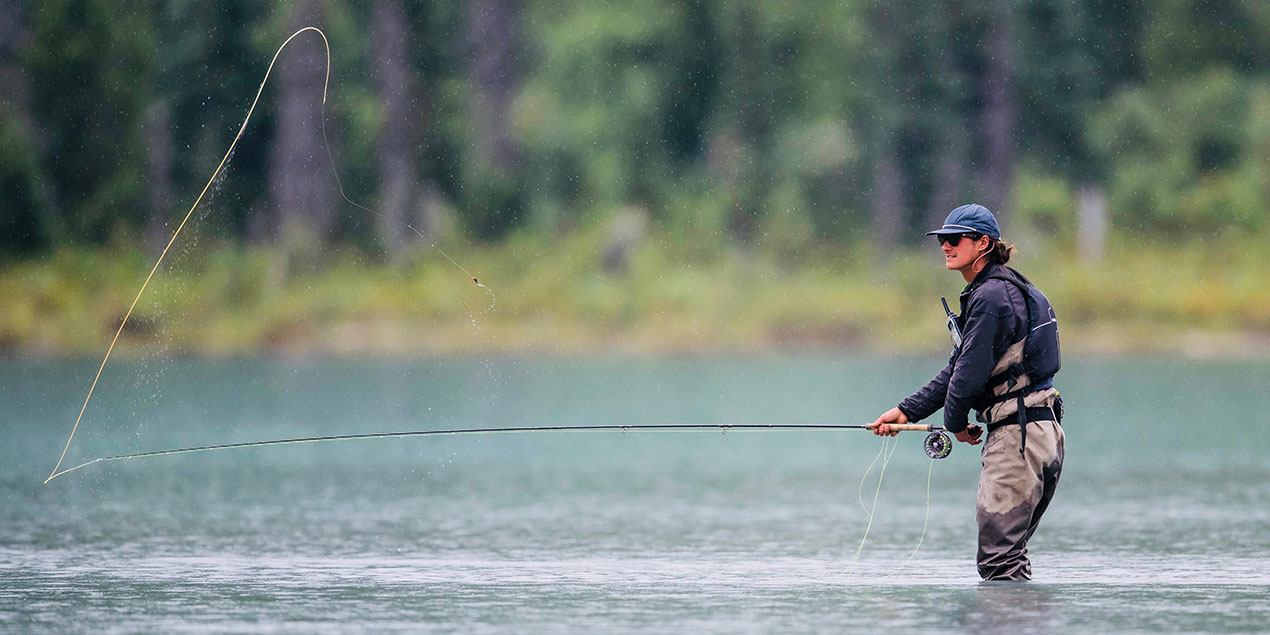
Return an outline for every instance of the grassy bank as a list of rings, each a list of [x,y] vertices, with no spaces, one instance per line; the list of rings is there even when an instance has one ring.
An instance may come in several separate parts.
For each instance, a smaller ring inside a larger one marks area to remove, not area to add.
[[[667,353],[692,351],[855,348],[909,353],[939,351],[947,346],[938,297],[955,298],[963,285],[958,274],[942,271],[942,260],[933,248],[897,254],[880,266],[868,249],[820,246],[795,251],[687,248],[665,236],[652,235],[636,250],[625,275],[604,274],[600,266],[599,233],[581,233],[553,242],[520,237],[496,249],[452,244],[446,251],[490,288],[488,293],[436,251],[425,247],[397,263],[378,262],[352,249],[305,258],[225,245],[207,245],[171,254],[138,304],[115,354],[140,355],[151,353],[228,355],[284,352],[425,354],[446,352]],[[1177,352],[1196,356],[1270,355],[1270,258],[1252,246],[1212,252],[1199,246],[1147,245],[1122,237],[1101,265],[1084,262],[1067,253],[1024,245],[1014,264],[1047,291],[1059,312],[1066,351]],[[99,354],[104,350],[153,263],[150,256],[132,250],[64,251],[37,259],[6,263],[0,271],[0,349],[12,354]]]

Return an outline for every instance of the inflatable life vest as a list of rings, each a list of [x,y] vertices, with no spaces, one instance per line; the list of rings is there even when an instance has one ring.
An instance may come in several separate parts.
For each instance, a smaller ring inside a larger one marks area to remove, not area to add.
[[[1029,381],[1018,389],[1030,392],[1051,386],[1053,378],[1061,367],[1057,317],[1047,297],[1021,274],[1006,266],[1007,273],[998,272],[988,277],[1010,283],[1017,287],[1025,299],[1028,318],[1027,328],[1023,336],[1022,359],[1009,365],[1007,369],[989,379],[989,385],[994,386],[1005,381],[1016,381],[1026,375]],[[1004,401],[999,395],[997,402]]]
[[[1021,339],[1010,345],[997,362],[989,379],[984,395],[971,406],[978,412],[977,419],[991,427],[1018,423],[1021,427],[1022,441],[1020,453],[1025,451],[1027,422],[1033,420],[1053,419],[1061,424],[1062,412],[1061,396],[1057,399],[1053,407],[1027,408],[1024,401],[1028,394],[1053,387],[1053,378],[1061,367],[1057,318],[1047,297],[1020,273],[1010,267],[1003,267],[1003,271],[995,272],[986,279],[998,279],[1013,285],[1018,289],[1026,302],[1027,324]],[[953,363],[960,352],[963,338],[960,318],[951,312],[946,300],[942,299],[953,349],[949,364]],[[995,406],[1016,399],[1016,420],[991,421],[990,412]]]
[[[1017,411],[1014,422],[1021,426],[1022,442],[1019,453],[1025,452],[1027,421],[1045,418],[1061,419],[1061,406],[1028,409],[1023,402],[1028,394],[1053,387],[1053,378],[1061,368],[1061,361],[1057,317],[1047,297],[1024,276],[1012,268],[1004,267],[1005,271],[994,272],[988,279],[998,279],[1014,285],[1025,299],[1028,319],[1023,337],[1008,349],[987,383],[992,396],[980,413],[985,413],[995,405],[1016,399]],[[1008,422],[989,422],[990,425],[1004,425]]]

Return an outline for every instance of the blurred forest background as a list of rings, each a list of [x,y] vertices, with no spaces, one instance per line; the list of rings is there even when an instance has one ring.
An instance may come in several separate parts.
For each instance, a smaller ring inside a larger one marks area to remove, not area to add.
[[[382,351],[513,350],[680,350],[839,345],[927,351],[945,344],[938,295],[955,296],[961,285],[923,234],[959,203],[979,201],[998,213],[1007,239],[1021,246],[1017,264],[1050,294],[1064,323],[1066,345],[1089,350],[1180,350],[1201,355],[1270,351],[1270,3],[1252,0],[730,1],[707,0],[378,2],[0,0],[0,352],[98,351],[110,338],[145,276],[228,148],[277,46],[301,26],[319,26],[331,39],[333,69],[325,123],[348,198],[378,210],[371,215],[343,201],[328,162],[322,127],[323,49],[317,34],[305,33],[284,50],[251,124],[208,203],[200,207],[125,332],[130,338],[160,337],[172,350],[219,354],[280,350]],[[436,245],[494,290],[492,299],[432,246]]]

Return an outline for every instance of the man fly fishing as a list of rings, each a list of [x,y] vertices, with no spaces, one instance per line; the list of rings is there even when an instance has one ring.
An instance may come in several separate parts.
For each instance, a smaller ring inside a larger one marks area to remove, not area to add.
[[[1061,427],[1062,401],[1052,381],[1061,366],[1056,317],[1046,297],[1022,275],[1006,265],[1015,248],[1002,242],[996,217],[984,206],[972,204],[953,209],[942,227],[926,234],[936,236],[944,254],[946,269],[959,271],[968,284],[960,294],[960,315],[954,315],[944,302],[953,349],[949,362],[931,381],[870,424],[876,435],[896,435],[890,425],[916,422],[944,408],[944,426],[960,442],[979,445],[982,427],[968,424],[969,410],[975,410],[977,420],[986,425],[989,434],[982,450],[982,469],[977,494],[978,570],[984,580],[1029,580],[1032,574],[1026,547],[1054,493],[1064,460],[1064,434]]]

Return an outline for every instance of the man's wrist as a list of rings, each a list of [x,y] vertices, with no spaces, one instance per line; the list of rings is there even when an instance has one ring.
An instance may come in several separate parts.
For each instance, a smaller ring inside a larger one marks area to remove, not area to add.
[[[902,413],[909,423],[916,423],[920,418],[916,417],[911,413],[907,410],[906,410],[902,404],[896,406],[896,409]]]

